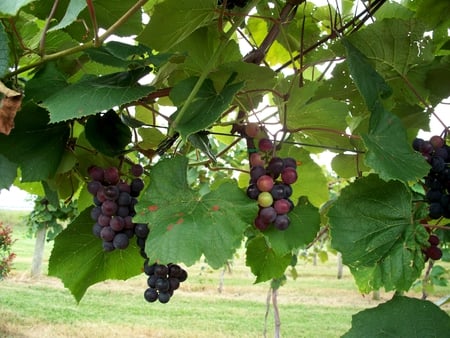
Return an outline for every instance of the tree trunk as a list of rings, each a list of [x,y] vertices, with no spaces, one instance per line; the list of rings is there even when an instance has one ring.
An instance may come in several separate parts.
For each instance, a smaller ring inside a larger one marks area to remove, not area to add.
[[[337,278],[340,279],[342,278],[343,272],[343,270],[342,255],[339,251],[337,254],[338,263],[337,266]]]
[[[33,257],[32,261],[31,272],[31,278],[35,278],[40,276],[42,271],[42,264],[44,252],[46,235],[47,228],[46,226],[42,226],[41,228],[37,230],[36,234],[36,238]]]

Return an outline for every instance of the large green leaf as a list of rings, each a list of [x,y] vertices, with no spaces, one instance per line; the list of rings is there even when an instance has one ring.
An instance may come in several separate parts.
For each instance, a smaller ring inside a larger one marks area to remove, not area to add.
[[[183,157],[176,157],[158,162],[152,169],[150,175],[150,184],[141,197],[137,207],[137,214],[134,219],[139,222],[148,223],[151,230],[146,245],[146,251],[149,258],[163,263],[176,262],[183,262],[188,265],[193,265],[203,254],[211,268],[217,268],[223,266],[241,244],[246,227],[251,223],[254,216],[257,212],[257,207],[235,183],[228,182],[221,185],[216,189],[202,196],[196,191],[190,189],[187,183],[187,159]]]
[[[371,171],[369,170],[371,169],[364,165],[363,160],[366,156],[362,154],[339,154],[334,156],[331,162],[332,169],[339,177],[343,178],[347,178],[358,177],[363,172]]]
[[[138,37],[137,40],[159,51],[164,51],[169,49],[186,38],[199,28],[210,24],[216,16],[215,9],[217,2],[213,0],[166,0],[155,5],[154,10],[149,23]]]
[[[422,300],[401,296],[396,296],[387,302],[379,305],[375,308],[364,310],[352,316],[352,328],[342,337],[347,338],[358,338],[363,337],[367,338],[384,337],[420,337],[447,338],[450,331],[450,318],[448,314],[431,302],[427,300]],[[403,323],[409,323],[410,325],[403,325]]]
[[[371,121],[375,120],[369,133],[362,136],[365,144],[368,149],[365,158],[365,164],[374,169],[384,180],[395,179],[406,181],[416,181],[425,176],[428,172],[430,167],[422,155],[414,151],[411,146],[407,141],[406,132],[398,117],[382,109],[381,111],[372,113]]]
[[[311,243],[318,233],[320,226],[320,217],[318,208],[311,205],[305,197],[299,199],[298,203],[292,211],[288,215],[291,221],[290,225],[286,230],[282,231],[278,230],[272,226],[264,233],[271,247],[276,255],[282,256],[292,252],[294,250],[302,248]]]
[[[384,285],[387,290],[407,290],[420,274],[424,265],[424,259],[421,250],[426,244],[427,232],[421,225],[414,222],[412,216],[412,195],[407,186],[400,182],[394,181],[385,182],[376,175],[372,174],[366,177],[359,179],[343,190],[340,196],[328,212],[331,235],[331,243],[334,248],[342,253],[343,263],[355,270],[355,276],[362,291],[369,291],[362,284],[370,285],[374,288]],[[366,270],[364,274],[357,273],[361,269]],[[359,284],[358,279],[366,281]],[[366,275],[372,275],[369,279]]]
[[[126,147],[131,141],[131,130],[122,122],[120,118],[114,110],[109,110],[104,114],[99,114],[92,116],[90,116],[86,122],[85,129],[86,137],[90,143],[97,150],[105,155],[114,157],[123,153]]]
[[[243,86],[243,82],[233,83],[227,83],[220,92],[217,92],[212,81],[207,78],[202,84],[195,98],[190,104],[183,115],[173,127],[178,131],[183,138],[187,137],[191,134],[207,128],[219,118],[229,105],[237,91]],[[170,97],[174,104],[179,107],[183,105],[194,87],[198,81],[198,77],[191,77],[178,83],[170,92]],[[176,120],[179,110],[173,114],[172,118]]]
[[[0,135],[0,154],[2,154],[10,161],[16,163],[20,166],[23,181],[27,182],[44,180],[54,175],[61,161],[69,135],[69,127],[64,123],[49,124],[47,111],[35,105],[31,102],[27,102],[22,108],[15,117],[15,127],[9,136]]]
[[[413,150],[406,137],[406,131],[398,117],[384,109],[382,99],[387,98],[391,93],[389,87],[383,79],[370,64],[365,56],[355,47],[348,41],[344,39],[344,44],[348,54],[347,58],[350,72],[371,114],[369,128],[369,133],[362,135],[365,144],[368,150],[365,160],[365,163],[376,171],[384,180],[395,179],[406,181],[415,181],[423,177],[427,174],[429,167],[424,158]]]
[[[9,16],[15,16],[20,9],[30,3],[36,1],[34,0],[16,0],[12,1],[2,1],[0,4],[0,17]]]
[[[123,72],[92,78],[85,79],[66,87],[47,98],[43,101],[42,106],[48,109],[50,113],[50,121],[55,122],[64,121],[94,114],[100,111],[106,110],[138,99],[149,94],[155,88],[148,86],[138,86],[136,81],[148,73],[148,68],[139,68],[128,72]]]
[[[0,76],[2,76],[7,72],[9,64],[9,53],[8,38],[3,26],[4,25],[0,25]]]
[[[6,188],[4,189],[9,189],[9,188],[13,183],[15,179],[16,178],[18,165],[14,163],[9,160],[4,156],[0,154],[0,190]]]
[[[248,241],[246,249],[246,265],[250,267],[253,274],[257,277],[255,283],[263,282],[274,278],[278,278],[282,277],[286,269],[291,262],[293,254],[289,253],[282,255],[278,255],[273,248],[272,249],[264,236],[258,236]]]
[[[54,245],[49,262],[49,275],[60,278],[63,282],[65,287],[69,289],[78,302],[82,299],[87,289],[93,284],[110,279],[114,279],[125,280],[131,277],[138,275],[142,272],[143,259],[140,255],[140,249],[131,241],[129,247],[125,250],[115,250],[111,252],[103,252],[102,241],[92,234],[92,230],[93,222],[90,216],[90,209],[86,209],[64,230],[56,237]]]
[[[55,63],[51,62],[45,64],[42,68],[37,71],[35,75],[26,83],[25,90],[27,97],[38,103],[42,101],[51,96],[60,90],[66,87],[68,84],[64,75],[57,67]]]

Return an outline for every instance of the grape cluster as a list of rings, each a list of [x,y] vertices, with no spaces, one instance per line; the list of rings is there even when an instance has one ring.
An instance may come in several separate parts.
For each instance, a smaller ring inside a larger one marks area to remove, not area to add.
[[[440,240],[438,236],[434,234],[430,234],[428,241],[430,245],[429,247],[423,249],[423,252],[425,256],[425,260],[431,259],[434,260],[439,260],[442,256],[442,251],[439,247]]]
[[[126,249],[129,245],[129,240],[135,235],[136,225],[131,219],[136,213],[134,207],[137,202],[137,198],[144,187],[144,182],[140,177],[143,173],[143,169],[141,165],[137,164],[131,167],[130,171],[133,177],[129,183],[121,179],[119,169],[115,167],[111,167],[104,169],[97,166],[92,166],[88,169],[88,173],[91,180],[87,185],[87,189],[93,196],[94,207],[91,210],[91,218],[96,222],[93,226],[93,234],[103,240],[103,249],[106,251],[112,251],[115,249]]]
[[[236,6],[242,8],[243,8],[247,5],[248,1],[249,0],[226,0],[226,5],[226,9],[232,9]],[[218,0],[218,5],[220,6],[224,4],[225,2],[224,0]]]
[[[148,277],[147,281],[148,287],[144,293],[145,300],[149,302],[154,302],[157,300],[162,303],[167,303],[172,296],[175,290],[179,288],[181,282],[185,281],[188,275],[186,271],[176,264],[170,264],[166,265],[154,263],[149,265],[148,257],[144,263],[144,272]]]
[[[429,173],[424,179],[426,194],[426,199],[429,204],[429,217],[433,219],[437,219],[443,216],[446,218],[450,218],[450,147],[445,143],[445,139],[434,134],[428,141],[418,138],[414,139],[413,144],[413,149],[421,153],[431,166]]]
[[[272,223],[278,230],[286,230],[290,224],[290,219],[288,214],[294,207],[294,203],[290,198],[292,194],[292,189],[291,185],[297,181],[296,160],[290,157],[282,158],[276,156],[272,157],[267,153],[273,150],[273,144],[271,140],[263,137],[258,142],[258,148],[260,152],[255,152],[250,155],[250,181],[247,190],[247,196],[252,199],[257,200],[259,206],[259,210],[254,222],[255,227],[260,230],[266,230]],[[253,124],[246,125],[246,136],[256,135],[256,131]],[[264,160],[260,153],[266,153],[266,160]]]

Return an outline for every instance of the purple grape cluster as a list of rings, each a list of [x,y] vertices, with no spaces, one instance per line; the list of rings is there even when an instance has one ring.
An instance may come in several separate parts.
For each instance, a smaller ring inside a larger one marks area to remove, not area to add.
[[[425,256],[425,260],[427,261],[429,259],[435,260],[439,260],[442,256],[442,250],[439,248],[440,240],[438,236],[434,234],[430,234],[428,241],[430,245],[422,250]]]
[[[251,166],[250,173],[250,182],[247,191],[247,196],[252,199],[257,200],[259,206],[259,210],[254,222],[254,226],[261,231],[265,230],[272,224],[279,230],[286,230],[290,224],[290,219],[288,214],[294,207],[294,203],[290,198],[292,194],[292,189],[291,185],[297,181],[296,160],[290,157],[284,158],[276,157],[272,157],[266,165],[259,164]],[[259,147],[261,150],[261,141]],[[263,141],[263,150],[265,145]]]
[[[126,249],[129,245],[130,239],[135,235],[136,225],[131,219],[136,213],[134,208],[137,203],[137,198],[144,187],[144,182],[140,177],[143,173],[143,169],[141,165],[137,164],[131,167],[130,171],[133,177],[129,183],[121,179],[119,169],[115,167],[111,167],[104,169],[97,166],[92,166],[88,169],[88,173],[91,180],[87,186],[88,191],[93,195],[94,206],[91,210],[91,218],[96,222],[93,226],[93,234],[103,240],[103,247],[104,251],[112,251],[116,249]]]
[[[428,174],[424,179],[426,194],[426,200],[429,204],[429,217],[432,219],[438,219],[442,217],[450,218],[450,147],[445,143],[445,139],[440,136],[434,135],[427,141],[420,138],[415,138],[412,145],[413,149],[421,153],[430,165],[431,167]]]
[[[144,263],[144,272],[148,277],[147,281],[148,287],[144,293],[145,300],[149,302],[154,302],[157,300],[162,303],[167,303],[172,296],[175,290],[179,288],[181,282],[184,282],[188,276],[187,272],[177,264],[170,264],[166,265],[154,263],[150,264],[147,258]]]

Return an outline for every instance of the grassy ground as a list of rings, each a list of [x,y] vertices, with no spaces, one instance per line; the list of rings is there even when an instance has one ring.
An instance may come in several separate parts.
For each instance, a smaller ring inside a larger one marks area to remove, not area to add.
[[[263,337],[266,329],[268,337],[273,336],[274,328],[273,306],[269,309],[266,322],[268,283],[253,284],[254,278],[242,260],[238,258],[234,261],[230,272],[224,273],[222,293],[218,291],[223,271],[213,271],[201,262],[188,268],[189,276],[168,304],[146,303],[142,297],[147,283],[143,274],[127,281],[108,281],[95,285],[89,289],[79,305],[58,279],[45,276],[52,243],[47,244],[42,278],[31,279],[29,275],[34,239],[26,237],[26,231],[16,214],[5,213],[0,210],[0,222],[14,224],[14,236],[17,240],[14,245],[14,251],[17,255],[11,276],[0,282],[0,337],[180,337]],[[316,338],[339,337],[351,327],[351,315],[363,309],[375,306],[389,299],[393,294],[381,293],[381,299],[376,301],[369,295],[363,296],[359,294],[348,271],[344,270],[344,278],[337,280],[336,275],[336,258],[331,256],[329,261],[315,266],[310,262],[300,262],[298,268],[299,276],[297,280],[288,279],[288,283],[279,290],[278,301],[281,323],[281,333],[283,337],[301,337]],[[429,300],[435,300],[449,292],[441,287]],[[420,296],[420,292],[412,292],[411,295]]]

